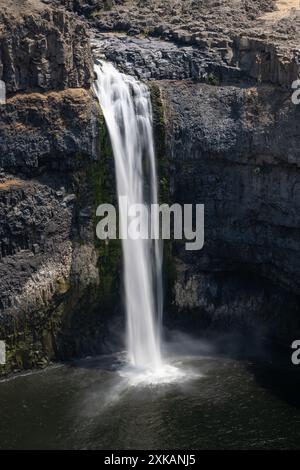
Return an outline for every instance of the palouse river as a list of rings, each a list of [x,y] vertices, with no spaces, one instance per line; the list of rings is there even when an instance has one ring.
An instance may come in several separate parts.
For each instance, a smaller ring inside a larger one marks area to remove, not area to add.
[[[99,358],[87,359],[71,364],[51,367],[43,371],[15,377],[0,383],[0,449],[294,449],[300,447],[300,417],[299,382],[295,384],[293,376],[282,374],[267,365],[255,365],[250,362],[210,356],[185,356],[172,358],[172,364],[187,375],[174,382],[161,385],[137,383],[122,373],[121,359],[113,355]]]

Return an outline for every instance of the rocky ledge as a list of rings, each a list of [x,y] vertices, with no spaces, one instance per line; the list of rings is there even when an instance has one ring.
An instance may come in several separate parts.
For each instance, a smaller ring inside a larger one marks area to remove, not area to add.
[[[0,79],[5,82],[8,93],[33,89],[49,90],[77,87],[89,88],[92,80],[92,64],[90,50],[89,36],[86,26],[71,14],[60,8],[52,9],[39,0],[24,1],[20,0],[0,0]]]
[[[221,62],[223,66],[236,68],[258,81],[272,82],[288,87],[299,75],[300,8],[297,0],[285,2],[270,0],[248,0],[242,1],[222,0],[216,1],[196,0],[148,0],[144,1],[134,0],[88,0],[82,1],[54,0],[72,10],[87,18],[91,26],[102,32],[124,32],[131,36],[156,37],[181,46],[192,46],[197,52],[210,58],[210,62]]]

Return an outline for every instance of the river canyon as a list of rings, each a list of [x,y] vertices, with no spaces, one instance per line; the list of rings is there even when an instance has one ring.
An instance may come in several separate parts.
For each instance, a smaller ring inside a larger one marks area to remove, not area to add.
[[[60,425],[64,448],[114,448],[112,443],[119,439],[119,448],[175,447],[212,448],[297,448],[298,438],[288,432],[288,420],[298,421],[299,402],[293,392],[299,382],[297,368],[291,364],[291,342],[300,337],[299,176],[300,106],[292,102],[293,86],[300,76],[300,5],[267,0],[220,1],[50,0],[0,0],[0,78],[6,87],[6,101],[0,107],[0,338],[6,345],[6,364],[0,367],[0,397],[6,405],[2,418],[10,437],[0,430],[0,446],[31,448],[23,432],[13,440],[9,420],[14,411],[10,395],[16,396],[25,386],[24,409],[15,413],[21,429],[37,395],[43,432],[39,438],[38,425],[33,419],[26,429],[34,436],[32,444],[36,448],[60,446],[54,435],[55,425],[45,430],[55,402],[60,402],[63,419]],[[133,203],[205,204],[205,244],[201,251],[186,251],[184,240],[158,241],[100,240],[96,237],[97,207],[101,204],[117,204],[119,195],[127,195]],[[255,438],[260,421],[250,419],[252,402],[272,419]],[[233,428],[250,421],[246,434],[233,433],[232,440],[223,437]],[[126,423],[140,412],[139,434],[133,427],[126,437]],[[73,440],[66,437],[83,412],[84,420]],[[181,434],[169,431],[187,416],[191,418]],[[63,375],[75,395],[69,410]],[[146,371],[148,389],[142,379],[127,366]],[[284,417],[275,433],[272,429],[277,411]],[[44,391],[51,385],[52,401],[46,405]],[[228,416],[228,424],[215,436],[214,430]],[[109,417],[110,407],[118,408],[118,421]],[[178,410],[175,418],[169,409],[173,404]],[[232,409],[230,401],[246,404]],[[99,407],[94,396],[102,396]],[[144,389],[140,397],[137,385]]]

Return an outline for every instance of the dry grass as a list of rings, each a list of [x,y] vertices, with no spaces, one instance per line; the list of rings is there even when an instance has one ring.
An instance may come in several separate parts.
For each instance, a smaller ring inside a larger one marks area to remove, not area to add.
[[[260,18],[269,22],[277,22],[282,19],[290,15],[291,11],[294,9],[299,9],[300,11],[300,0],[277,0],[276,5],[277,9],[275,11],[264,14],[264,15]]]
[[[0,182],[0,191],[6,191],[10,189],[11,188],[15,187],[19,187],[23,186],[24,183],[21,180],[17,179],[9,179],[4,182]]]

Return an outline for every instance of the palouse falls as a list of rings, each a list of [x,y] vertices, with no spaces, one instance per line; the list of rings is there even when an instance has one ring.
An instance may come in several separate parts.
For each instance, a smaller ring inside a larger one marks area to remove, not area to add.
[[[299,245],[300,223],[300,1],[242,0],[150,0],[0,0],[0,451],[98,450],[101,464],[134,467],[145,465],[181,465],[189,467],[201,464],[204,451],[296,450],[300,448],[300,264]]]

